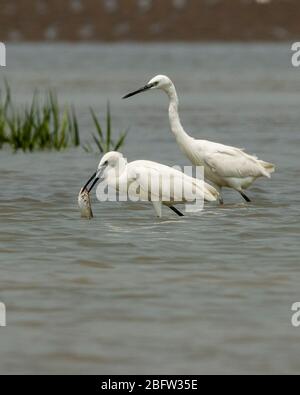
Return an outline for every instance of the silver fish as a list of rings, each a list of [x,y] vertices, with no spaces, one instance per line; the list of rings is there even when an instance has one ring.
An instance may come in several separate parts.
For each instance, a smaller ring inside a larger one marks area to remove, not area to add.
[[[81,189],[78,196],[78,205],[80,209],[81,214],[81,218],[91,219],[94,217],[93,214],[91,204],[90,196],[87,190],[85,189],[86,190]]]

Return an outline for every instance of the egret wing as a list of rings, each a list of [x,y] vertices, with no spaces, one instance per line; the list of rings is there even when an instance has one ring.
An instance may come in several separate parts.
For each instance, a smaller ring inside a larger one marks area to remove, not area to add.
[[[193,200],[191,196],[190,200],[187,196],[192,195],[199,197],[199,193],[204,198],[204,191],[203,182],[196,180],[173,168],[152,162],[146,161],[137,161],[134,168],[135,176],[135,180],[145,195],[148,196],[148,200],[162,201],[166,203],[178,202],[177,203]]]
[[[206,165],[210,167],[212,171],[216,173],[220,176],[226,178],[236,178],[259,177],[264,175],[268,175],[258,159],[254,156],[250,156],[241,150],[237,149],[230,149],[226,150],[218,151],[209,154],[205,157],[205,161]]]

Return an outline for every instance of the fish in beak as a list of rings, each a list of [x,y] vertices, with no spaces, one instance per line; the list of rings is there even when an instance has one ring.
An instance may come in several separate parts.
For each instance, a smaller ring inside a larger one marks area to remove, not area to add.
[[[92,207],[91,206],[90,193],[99,180],[100,178],[101,171],[96,171],[80,191],[78,197],[78,205],[81,213],[81,217],[83,218],[92,219],[93,217]]]
[[[81,189],[79,194],[78,197],[78,204],[81,214],[81,216],[82,218],[91,219],[94,217],[93,214],[91,204],[90,196],[87,190],[85,189]]]

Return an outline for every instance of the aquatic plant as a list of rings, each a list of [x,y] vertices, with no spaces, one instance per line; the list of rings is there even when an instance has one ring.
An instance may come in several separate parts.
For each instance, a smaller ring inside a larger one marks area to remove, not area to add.
[[[108,101],[106,112],[106,130],[104,131],[101,125],[100,121],[97,117],[94,110],[91,107],[90,110],[94,124],[96,128],[96,135],[94,132],[92,135],[93,141],[97,149],[101,153],[106,153],[112,151],[118,151],[124,144],[129,130],[127,130],[121,133],[116,140],[113,139],[112,124],[112,119],[110,105]],[[91,143],[87,143],[83,148],[84,148],[86,152],[93,152],[93,148]]]
[[[46,95],[44,101],[40,104],[40,96],[35,92],[30,107],[26,107],[21,110],[15,108],[12,100],[11,89],[6,81],[4,91],[4,97],[0,97],[0,149],[4,144],[8,144],[16,151],[21,150],[25,152],[39,150],[54,150],[59,151],[67,148],[71,146],[76,147],[80,145],[79,129],[77,119],[74,108],[65,107],[61,112],[56,94],[50,90]]]
[[[30,152],[44,150],[53,150],[60,151],[70,147],[80,147],[80,138],[79,127],[75,110],[73,107],[67,107],[61,108],[58,101],[56,93],[50,89],[42,100],[39,94],[34,93],[30,107],[26,106],[23,108],[17,108],[13,102],[11,91],[9,84],[5,80],[4,89],[0,91],[0,150],[6,144],[11,146],[14,151],[22,150],[24,152]],[[116,140],[113,139],[112,124],[112,119],[109,102],[108,102],[106,116],[106,128],[105,133],[95,112],[92,108],[90,110],[96,130],[92,135],[92,142],[88,143],[83,146],[84,150],[88,152],[94,152],[94,145],[100,153],[105,153],[109,151],[118,151],[124,144],[128,131],[121,133]]]
[[[6,86],[6,94],[4,99],[0,90],[0,148],[1,149],[3,145],[7,142],[6,129],[6,116],[8,105],[10,101],[10,91],[7,85]]]

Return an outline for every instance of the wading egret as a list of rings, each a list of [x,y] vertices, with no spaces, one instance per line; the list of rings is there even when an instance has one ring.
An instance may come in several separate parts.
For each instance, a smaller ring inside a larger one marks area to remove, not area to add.
[[[167,76],[159,75],[150,80],[146,86],[125,96],[124,99],[134,96],[134,95],[154,89],[159,89],[165,92],[169,98],[169,119],[172,131],[180,148],[189,159],[195,165],[204,167],[206,181],[213,183],[220,193],[220,204],[224,203],[221,195],[222,187],[231,188],[239,192],[247,202],[251,201],[244,191],[250,187],[257,178],[264,177],[271,178],[271,174],[276,170],[273,164],[260,160],[255,156],[249,155],[242,149],[205,140],[198,140],[193,138],[186,133],[181,123],[178,111],[179,102],[176,90],[174,84]]]
[[[102,180],[103,184],[113,188],[122,194],[125,194],[135,201],[138,198],[143,201],[148,201],[152,202],[156,213],[158,217],[162,217],[162,205],[167,206],[179,216],[184,216],[174,205],[191,202],[195,201],[195,197],[202,201],[217,201],[219,197],[218,191],[213,187],[205,182],[191,177],[176,169],[152,161],[140,160],[128,163],[124,156],[118,152],[109,152],[103,156],[96,171],[81,190],[90,193],[98,181]],[[188,195],[187,191],[192,192],[193,190],[193,195]]]

